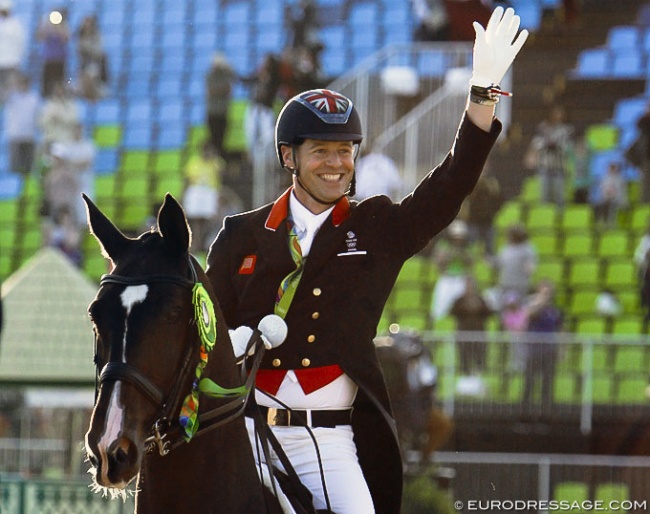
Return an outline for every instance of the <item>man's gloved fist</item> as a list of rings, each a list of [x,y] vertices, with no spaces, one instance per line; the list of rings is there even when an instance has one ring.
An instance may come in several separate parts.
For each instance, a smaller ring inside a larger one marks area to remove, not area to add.
[[[482,87],[488,87],[492,85],[498,85],[512,63],[515,57],[525,42],[529,34],[527,30],[523,30],[515,40],[520,24],[520,17],[514,14],[514,10],[509,8],[504,11],[503,7],[497,6],[492,14],[485,29],[477,22],[473,23],[476,35],[473,51],[473,73],[470,81],[470,85]]]

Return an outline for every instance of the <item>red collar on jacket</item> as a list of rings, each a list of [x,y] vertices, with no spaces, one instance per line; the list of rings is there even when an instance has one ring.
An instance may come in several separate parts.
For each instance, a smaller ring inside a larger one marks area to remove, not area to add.
[[[274,203],[265,223],[265,228],[275,231],[288,216],[289,204],[289,198],[294,186],[287,189]],[[336,204],[332,212],[332,224],[337,227],[350,216],[350,205],[348,197],[344,196]]]

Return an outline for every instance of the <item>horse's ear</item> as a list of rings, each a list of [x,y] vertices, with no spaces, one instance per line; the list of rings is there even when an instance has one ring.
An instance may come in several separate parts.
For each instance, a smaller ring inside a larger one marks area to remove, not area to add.
[[[82,197],[86,205],[87,220],[90,231],[95,237],[101,245],[103,254],[113,262],[117,262],[127,249],[132,240],[123,234],[90,199],[89,197],[82,193]]]
[[[183,208],[171,194],[167,193],[163,203],[158,213],[158,228],[165,241],[170,247],[174,251],[180,254],[188,251],[190,246],[191,238],[191,231],[186,218]]]

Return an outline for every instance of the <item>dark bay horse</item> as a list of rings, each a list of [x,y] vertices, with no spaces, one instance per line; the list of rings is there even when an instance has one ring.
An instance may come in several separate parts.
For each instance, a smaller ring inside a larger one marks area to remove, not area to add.
[[[208,279],[195,259],[189,254],[190,232],[183,210],[173,197],[167,195],[158,214],[157,228],[135,239],[127,237],[86,197],[89,227],[113,265],[111,273],[102,277],[97,295],[89,308],[96,336],[95,362],[98,372],[96,400],[85,444],[97,488],[115,493],[126,490],[135,478],[136,510],[138,514],[202,513],[251,514],[281,513],[276,500],[260,482],[241,412],[246,397],[243,377],[234,356],[227,329]],[[203,395],[197,388],[201,377],[230,390],[217,398]],[[192,411],[201,420],[197,432],[193,433]]]

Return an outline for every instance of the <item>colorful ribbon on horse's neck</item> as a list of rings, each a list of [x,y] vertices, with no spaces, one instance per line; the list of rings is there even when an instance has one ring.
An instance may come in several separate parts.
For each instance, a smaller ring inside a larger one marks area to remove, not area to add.
[[[192,390],[185,398],[181,407],[179,417],[179,423],[182,428],[185,441],[189,442],[196,433],[199,427],[198,411],[199,405],[199,395],[204,394],[214,397],[225,398],[245,395],[248,391],[245,386],[230,389],[224,388],[207,378],[202,378],[203,371],[207,365],[209,354],[215,346],[217,334],[216,327],[216,317],[213,304],[207,291],[201,283],[195,283],[192,293],[192,300],[194,308],[194,316],[197,326],[200,342],[200,359],[195,370],[195,379],[192,384]]]

